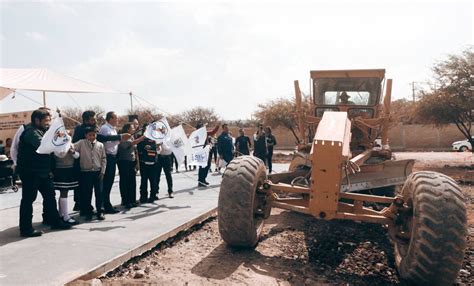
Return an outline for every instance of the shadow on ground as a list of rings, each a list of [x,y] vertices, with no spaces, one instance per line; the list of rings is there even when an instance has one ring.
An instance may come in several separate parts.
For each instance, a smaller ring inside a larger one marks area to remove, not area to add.
[[[241,249],[229,247],[223,242],[191,269],[192,273],[198,276],[220,280],[228,278],[241,266],[246,267],[259,274],[287,281],[297,285],[307,283],[309,278],[311,282],[359,285],[393,285],[399,283],[393,263],[393,250],[386,233],[382,226],[373,224],[357,223],[349,221],[320,221],[302,214],[285,211],[270,217],[267,221],[258,246],[254,249]]]

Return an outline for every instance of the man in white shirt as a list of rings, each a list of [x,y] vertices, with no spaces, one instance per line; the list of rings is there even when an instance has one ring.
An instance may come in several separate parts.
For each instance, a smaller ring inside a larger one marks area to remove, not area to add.
[[[107,159],[107,163],[105,173],[103,180],[103,191],[104,199],[103,201],[105,212],[109,214],[113,214],[118,212],[111,203],[110,199],[110,195],[112,187],[114,182],[116,171],[118,146],[120,142],[118,139],[114,141],[107,141],[103,142],[105,148]],[[112,136],[117,135],[116,127],[118,124],[118,118],[115,112],[111,111],[106,114],[106,123],[102,125],[100,129],[99,134],[106,136]]]

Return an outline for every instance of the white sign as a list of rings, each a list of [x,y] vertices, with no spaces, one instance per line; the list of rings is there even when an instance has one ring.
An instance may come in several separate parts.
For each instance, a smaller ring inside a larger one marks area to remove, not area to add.
[[[164,142],[170,140],[171,136],[170,135],[171,129],[167,121],[166,117],[163,117],[163,118],[148,125],[145,131],[144,136],[154,141],[159,144]]]
[[[191,154],[191,146],[183,128],[181,125],[178,126],[171,129],[171,136],[170,140],[167,144],[173,152],[179,165],[183,163],[185,158],[186,154]]]
[[[196,166],[206,167],[208,164],[208,160],[209,156],[210,146],[207,146],[203,148],[197,148],[193,149],[193,153],[191,155],[191,159],[189,165]]]
[[[194,131],[193,131],[189,137],[189,142],[192,148],[200,147],[204,146],[207,138],[207,132],[206,127],[203,127]]]
[[[58,117],[54,118],[52,124],[44,135],[42,139],[41,143],[36,152],[40,154],[47,154],[54,153],[59,156],[63,156],[70,149],[71,145],[71,137],[67,133],[62,117]]]

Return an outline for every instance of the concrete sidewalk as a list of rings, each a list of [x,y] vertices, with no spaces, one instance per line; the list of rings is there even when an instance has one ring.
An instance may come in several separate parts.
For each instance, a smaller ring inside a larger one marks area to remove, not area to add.
[[[106,221],[98,221],[84,222],[67,231],[52,231],[41,224],[42,201],[40,193],[34,207],[34,227],[45,231],[42,237],[24,239],[19,236],[18,221],[21,192],[0,194],[0,285],[61,285],[95,269],[98,275],[101,270],[106,271],[115,263],[119,265],[134,256],[139,255],[141,250],[147,250],[156,244],[161,238],[166,239],[166,234],[172,235],[180,227],[187,228],[190,221],[196,221],[202,219],[216,209],[221,176],[216,173],[210,173],[207,180],[212,184],[207,188],[197,188],[197,171],[173,174],[175,198],[171,199],[167,198],[165,177],[161,177],[159,200],[152,204],[147,203],[130,210],[123,210],[118,214],[106,215]],[[120,198],[117,180],[112,193],[112,202],[117,206],[120,202]],[[69,209],[73,207],[72,195],[69,199]],[[137,183],[141,180],[137,176]]]

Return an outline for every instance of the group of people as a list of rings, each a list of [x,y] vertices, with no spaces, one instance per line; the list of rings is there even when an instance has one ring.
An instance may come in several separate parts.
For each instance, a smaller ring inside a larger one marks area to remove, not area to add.
[[[254,145],[254,150],[253,155],[258,158],[262,160],[268,168],[269,173],[272,173],[272,162],[274,147],[277,143],[275,136],[273,135],[270,127],[268,126],[264,128],[262,124],[259,124],[255,133],[253,137]],[[239,129],[239,137],[235,138],[236,155],[250,155],[251,141],[249,137],[245,136],[243,129]]]
[[[36,152],[50,124],[52,116],[48,108],[39,108],[32,113],[30,123],[20,126],[13,139],[9,139],[6,146],[2,146],[1,151],[14,161],[16,173],[22,182],[22,197],[20,207],[20,234],[24,237],[40,236],[42,232],[35,230],[32,225],[33,205],[39,191],[43,198],[43,223],[51,226],[52,229],[68,229],[79,222],[69,215],[67,199],[69,191],[74,190],[74,209],[87,220],[92,220],[94,213],[92,202],[92,194],[95,198],[95,215],[98,220],[105,220],[105,214],[114,214],[119,211],[112,205],[110,197],[115,178],[117,166],[119,171],[119,188],[123,206],[127,209],[135,207],[140,203],[152,203],[158,199],[161,172],[164,172],[167,183],[167,193],[169,198],[173,198],[173,181],[172,177],[173,153],[166,144],[159,144],[144,136],[145,124],[141,129],[137,118],[123,125],[121,132],[117,132],[118,116],[113,112],[107,112],[105,119],[106,123],[98,129],[95,111],[85,111],[82,115],[82,123],[75,128],[70,149],[63,153],[41,154]],[[220,125],[207,132],[207,139],[205,145],[210,145],[210,152],[207,166],[198,168],[198,187],[205,187],[209,185],[206,179],[210,169],[213,156],[217,160],[217,153],[220,162],[215,169],[225,167],[235,156],[249,155],[252,144],[250,138],[245,136],[243,128],[239,130],[239,137],[233,139],[226,124],[222,124],[222,133],[216,138]],[[269,127],[265,128],[260,124],[254,136],[254,155],[267,164],[272,173],[272,154],[276,141]],[[139,197],[137,202],[136,175],[139,169],[141,179]],[[55,190],[61,192],[57,204]]]
[[[87,220],[92,220],[94,208],[92,206],[92,194],[94,193],[97,220],[105,220],[105,214],[113,214],[119,211],[111,204],[110,195],[118,165],[120,180],[119,186],[123,206],[128,209],[137,206],[136,195],[136,173],[138,168],[141,174],[140,203],[153,202],[158,199],[159,182],[162,170],[165,174],[168,186],[168,197],[173,199],[173,186],[171,172],[171,151],[165,146],[147,138],[139,130],[138,119],[123,125],[121,134],[117,133],[118,117],[114,112],[107,112],[106,123],[98,129],[95,111],[85,111],[82,115],[83,123],[75,128],[70,149],[61,154],[40,154],[36,152],[45,133],[48,129],[51,121],[50,109],[40,108],[32,113],[30,123],[20,127],[13,138],[9,155],[16,166],[15,170],[22,182],[22,197],[20,207],[20,234],[24,237],[41,236],[41,232],[34,229],[32,225],[33,204],[39,191],[43,197],[43,223],[51,226],[52,229],[69,229],[78,222],[69,215],[67,201],[68,191],[74,190],[75,209]],[[57,208],[54,190],[61,191]],[[151,185],[148,193],[148,181]]]

